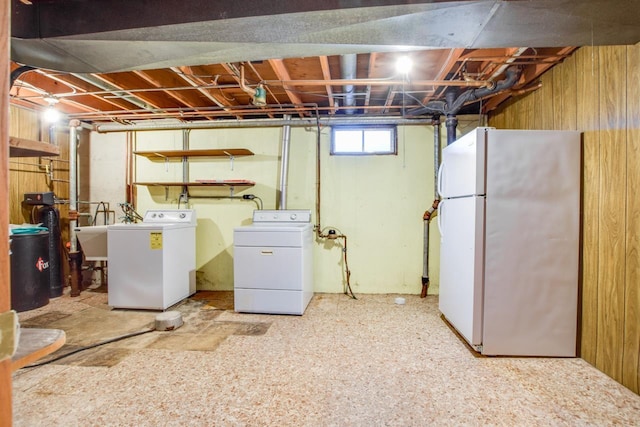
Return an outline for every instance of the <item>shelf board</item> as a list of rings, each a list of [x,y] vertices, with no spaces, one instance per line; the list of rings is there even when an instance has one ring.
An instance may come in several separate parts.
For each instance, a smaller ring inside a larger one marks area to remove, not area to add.
[[[25,328],[21,328],[19,339],[18,348],[12,359],[11,369],[15,371],[34,362],[43,357],[54,352],[64,345],[67,336],[63,330],[55,329]]]
[[[231,149],[207,149],[185,150],[169,150],[147,151],[135,151],[134,154],[146,157],[151,160],[165,160],[173,158],[192,157],[225,157],[229,158],[232,157],[251,156],[255,154],[248,149],[236,148]]]
[[[251,181],[241,180],[221,180],[219,181],[193,182],[135,182],[134,185],[147,186],[174,187],[181,186],[194,187],[251,187],[255,185],[255,182]]]
[[[49,143],[21,138],[15,137],[10,137],[9,144],[10,151],[9,152],[10,157],[28,157],[51,156],[57,156],[61,154],[58,146]]]

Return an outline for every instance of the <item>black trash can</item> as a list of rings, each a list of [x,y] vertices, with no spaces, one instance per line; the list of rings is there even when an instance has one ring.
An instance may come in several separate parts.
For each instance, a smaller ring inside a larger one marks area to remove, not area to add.
[[[35,231],[33,232],[19,233],[10,235],[11,242],[10,246],[11,250],[11,308],[18,312],[30,310],[41,307],[49,303],[50,282],[49,241],[49,231]]]

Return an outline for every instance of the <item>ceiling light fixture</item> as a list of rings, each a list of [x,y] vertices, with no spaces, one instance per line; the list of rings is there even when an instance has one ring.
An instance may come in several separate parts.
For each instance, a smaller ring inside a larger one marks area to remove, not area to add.
[[[55,109],[54,105],[58,103],[59,99],[51,95],[44,98],[44,100],[50,105],[43,111],[43,117],[44,121],[51,124],[55,123],[59,121],[61,117],[61,113],[56,109]]]
[[[396,69],[398,73],[404,75],[408,75],[412,67],[412,61],[410,57],[405,55],[398,58],[396,62]]]

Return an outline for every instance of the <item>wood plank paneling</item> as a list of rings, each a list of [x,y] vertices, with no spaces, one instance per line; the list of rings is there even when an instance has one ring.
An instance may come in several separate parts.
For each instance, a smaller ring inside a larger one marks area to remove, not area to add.
[[[9,32],[10,24],[9,17],[10,9],[9,2],[4,1],[0,3],[0,65],[0,144],[2,148],[0,155],[0,238],[2,245],[0,252],[0,314],[10,310],[10,274],[8,225],[9,221],[8,202],[8,147],[9,135],[8,131],[9,115],[9,98],[10,80],[9,57]],[[11,363],[10,357],[0,361],[0,426],[12,426],[12,396]]]
[[[576,73],[577,89],[577,98],[581,101],[576,103],[577,129],[583,130],[583,150],[582,225],[582,247],[581,274],[582,278],[581,343],[581,357],[592,364],[596,364],[598,297],[598,244],[599,192],[600,188],[599,171],[600,160],[599,149],[599,108],[594,108],[598,102],[599,85],[597,72],[598,64],[597,49],[589,47],[580,50],[575,54],[576,62],[576,69],[581,71]]]
[[[576,78],[577,74],[576,69],[576,59],[574,55],[565,60],[561,67],[558,68],[562,81],[561,109],[562,113],[560,123],[556,125],[556,129],[569,130],[577,130],[577,83]]]
[[[583,131],[583,193],[581,271],[581,357],[638,394],[640,387],[640,199],[640,57],[640,44],[630,46],[583,47],[570,58],[542,76],[542,88],[526,96],[534,99],[533,111],[521,105],[526,98],[517,99],[494,110],[489,118],[489,125],[499,127],[508,122],[516,128],[575,129]]]
[[[622,383],[637,393],[640,391],[640,370],[639,366],[640,342],[640,334],[638,330],[640,323],[640,161],[640,44],[633,46],[627,47],[627,136],[627,192],[626,255],[626,273],[624,299],[625,303],[624,322],[624,343],[622,377]]]
[[[620,82],[626,82],[626,51],[624,47],[599,48],[600,65],[599,69],[600,125],[600,191],[598,297],[598,343],[596,353],[596,365],[618,381],[622,382],[622,356],[624,329],[624,292],[625,266],[626,150],[626,92],[619,90]]]
[[[556,113],[554,109],[553,98],[553,76],[551,72],[548,72],[541,77],[542,86],[539,91],[539,94],[544,101],[544,105],[538,113],[540,116],[541,129],[547,129],[551,130],[554,129],[554,117]]]

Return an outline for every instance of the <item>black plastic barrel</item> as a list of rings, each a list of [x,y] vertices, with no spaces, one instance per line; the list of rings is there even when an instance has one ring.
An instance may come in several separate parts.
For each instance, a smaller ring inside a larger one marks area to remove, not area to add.
[[[49,304],[49,283],[50,277],[49,266],[49,231],[39,231],[34,233],[14,234],[10,236],[11,242],[11,308],[19,312],[30,310]]]
[[[49,252],[49,297],[53,298],[61,296],[63,291],[62,281],[61,246],[61,232],[59,222],[59,213],[56,208],[49,206],[44,206],[39,209],[38,214],[40,223],[49,230],[49,240],[48,244]]]

